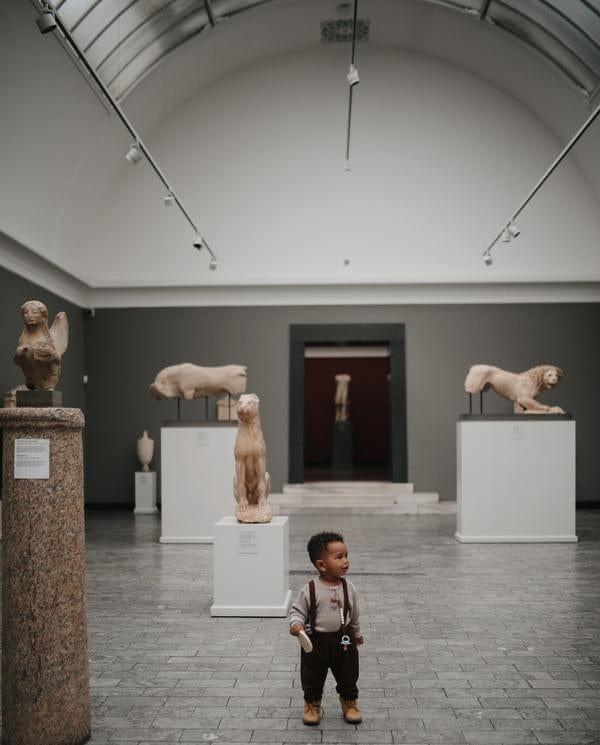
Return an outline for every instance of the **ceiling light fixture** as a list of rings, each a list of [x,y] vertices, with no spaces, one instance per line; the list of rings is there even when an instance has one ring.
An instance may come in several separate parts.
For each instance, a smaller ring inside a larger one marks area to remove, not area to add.
[[[348,82],[352,87],[360,82],[359,74],[357,68],[351,63],[347,77]]]
[[[126,155],[127,160],[134,164],[140,161],[143,155],[167,191],[167,195],[164,199],[164,204],[172,204],[166,200],[170,196],[194,231],[195,236],[199,237],[199,229],[152,155],[138,134],[136,130],[86,57],[84,53],[60,18],[60,15],[55,12],[52,3],[48,0],[39,0],[37,5],[41,14],[36,22],[40,31],[44,33],[57,28],[70,52],[70,56],[78,62],[97,87],[105,100],[117,115],[134,140]],[[199,250],[204,247],[209,254],[214,265],[209,268],[215,269],[217,264],[217,258],[205,239],[200,237],[200,245],[194,244]],[[52,18],[45,18],[48,14]]]
[[[41,0],[40,16],[35,20],[39,30],[43,34],[53,31],[57,28],[57,24],[55,16],[54,5],[48,0]]]
[[[598,105],[563,149],[512,215],[506,226],[501,229],[489,245],[483,252],[484,262],[487,256],[491,257],[491,250],[501,238],[503,242],[509,242],[511,238],[515,238],[519,236],[521,232],[515,221],[518,217],[571,150],[598,116],[600,113],[600,105]],[[505,236],[509,236],[507,240]]]
[[[138,141],[131,144],[129,149],[125,157],[128,162],[133,165],[137,164],[142,158],[142,151]]]
[[[520,234],[521,232],[515,222],[512,221],[507,225],[506,230],[512,238],[517,238]]]
[[[164,205],[168,207],[172,207],[175,203],[175,199],[174,195],[170,192],[164,196],[163,201]]]

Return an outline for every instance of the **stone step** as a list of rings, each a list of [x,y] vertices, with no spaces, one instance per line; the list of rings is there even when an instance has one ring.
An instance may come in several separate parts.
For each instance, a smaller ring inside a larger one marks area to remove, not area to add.
[[[439,514],[456,514],[456,502],[445,501],[419,504],[411,504],[403,503],[385,506],[360,505],[346,506],[319,506],[296,504],[272,504],[273,514],[290,516],[295,515],[410,515]]]
[[[344,494],[323,492],[318,494],[292,493],[272,494],[270,498],[273,504],[321,507],[327,506],[332,507],[376,507],[393,506],[399,504],[417,504],[434,503],[439,501],[439,495],[435,493],[387,494]]]
[[[323,481],[319,482],[307,482],[299,484],[285,484],[283,487],[283,494],[352,494],[369,495],[373,494],[380,495],[388,494],[399,495],[412,494],[415,486],[411,483],[376,482],[372,481]]]

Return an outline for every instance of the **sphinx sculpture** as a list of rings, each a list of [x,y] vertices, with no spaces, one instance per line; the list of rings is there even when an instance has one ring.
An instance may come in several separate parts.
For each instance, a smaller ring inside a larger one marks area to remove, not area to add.
[[[501,396],[510,400],[514,403],[514,413],[537,414],[565,414],[564,410],[558,406],[547,406],[536,400],[543,390],[554,388],[559,382],[563,373],[561,369],[552,365],[540,365],[521,373],[512,373],[493,366],[480,364],[472,366],[469,370],[465,380],[465,391],[470,394],[483,392],[491,388]]]
[[[238,420],[238,430],[234,448],[235,464],[234,496],[237,504],[235,514],[238,521],[244,523],[269,523],[272,518],[272,509],[268,499],[270,492],[270,478],[266,468],[266,446],[261,427],[259,411],[259,398],[254,394],[243,394],[237,404]]]
[[[23,303],[21,310],[24,322],[24,327],[18,341],[18,345],[14,357],[15,363],[23,370],[26,385],[28,390],[54,390],[59,381],[61,368],[61,358],[68,346],[68,319],[66,313],[60,311],[56,316],[52,325],[48,329],[48,311],[44,304],[35,300]]]
[[[154,382],[150,386],[150,395],[158,400],[165,399],[182,398],[186,400],[212,395],[220,395],[224,394],[237,395],[243,393],[246,389],[247,378],[246,367],[239,365],[228,365],[220,367],[201,367],[189,362],[163,368],[157,375]]]
[[[342,373],[335,375],[336,388],[334,400],[335,404],[335,422],[346,421],[349,419],[349,386],[351,379],[351,375]]]

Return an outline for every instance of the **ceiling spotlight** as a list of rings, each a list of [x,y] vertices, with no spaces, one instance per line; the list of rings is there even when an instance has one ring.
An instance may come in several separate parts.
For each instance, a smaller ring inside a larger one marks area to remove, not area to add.
[[[54,8],[51,2],[47,0],[43,0],[41,4],[41,13],[36,21],[39,30],[43,34],[53,31],[57,28],[57,25],[54,13]]]
[[[501,238],[502,242],[507,243],[511,241],[511,235],[508,229],[504,229]]]
[[[165,196],[163,200],[165,206],[170,207],[174,205],[175,203],[175,198],[172,192],[168,192]]]
[[[130,148],[125,157],[129,163],[133,164],[137,164],[141,160],[142,156],[142,151],[139,142],[136,141],[130,145]]]
[[[517,225],[513,222],[511,221],[507,226],[506,230],[507,230],[511,237],[515,238],[519,236],[521,232]]]
[[[193,246],[198,250],[201,250],[203,246],[203,240],[201,236],[200,235],[196,235],[193,242]]]
[[[483,257],[485,265],[490,267],[493,263],[493,258],[491,254],[492,253],[485,253]]]
[[[347,172],[350,172],[351,170],[351,164],[349,159],[346,159],[345,162],[344,166],[344,170]]]
[[[351,87],[359,83],[360,81],[359,74],[357,68],[351,63],[347,76],[347,80]]]
[[[209,264],[209,269],[213,271],[217,269],[217,260],[214,256],[212,257],[211,258]]]

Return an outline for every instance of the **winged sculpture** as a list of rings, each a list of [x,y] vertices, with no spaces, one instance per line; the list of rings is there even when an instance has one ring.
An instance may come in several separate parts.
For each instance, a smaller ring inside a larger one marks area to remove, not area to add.
[[[48,327],[48,311],[44,304],[34,299],[23,304],[21,308],[24,323],[24,327],[18,341],[18,346],[14,356],[14,361],[23,370],[26,385],[29,390],[54,390],[59,380],[61,368],[61,359],[68,346],[68,319],[65,312],[58,312],[51,327]]]

